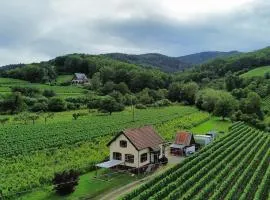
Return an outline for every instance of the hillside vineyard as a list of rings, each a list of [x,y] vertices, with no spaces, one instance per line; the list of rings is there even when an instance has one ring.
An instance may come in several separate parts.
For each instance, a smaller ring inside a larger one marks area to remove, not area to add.
[[[225,199],[234,199],[249,200],[247,199],[265,200],[269,199],[270,175],[270,138],[269,134],[257,130],[248,126],[241,122],[237,122],[231,128],[229,134],[215,142],[211,145],[206,147],[199,153],[185,160],[184,163],[179,164],[122,198],[123,200],[164,199],[168,200],[181,199],[188,199],[203,200],[208,199],[212,200]]]

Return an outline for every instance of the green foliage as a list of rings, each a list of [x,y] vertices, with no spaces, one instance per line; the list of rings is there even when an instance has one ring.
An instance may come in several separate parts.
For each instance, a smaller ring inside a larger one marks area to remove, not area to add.
[[[25,106],[22,95],[18,92],[15,92],[11,94],[6,96],[4,99],[0,99],[0,112],[9,113],[14,114],[20,112],[24,110]]]
[[[52,90],[45,89],[43,92],[43,96],[47,97],[47,98],[51,97],[56,96],[56,93]]]
[[[109,113],[111,116],[112,112],[123,111],[124,109],[124,105],[120,103],[117,102],[114,98],[110,97],[103,99],[100,104],[99,107],[99,111],[102,112]]]
[[[57,112],[66,110],[66,103],[63,99],[55,97],[54,97],[50,99],[48,105],[48,110],[50,111]]]
[[[223,121],[225,117],[230,117],[232,113],[237,107],[237,101],[229,94],[223,93],[219,98],[216,103],[215,105],[214,114],[217,116],[221,116],[223,119]]]
[[[68,194],[73,193],[75,190],[75,186],[77,186],[79,181],[79,173],[73,170],[69,170],[71,171],[65,171],[60,173],[56,173],[53,180],[54,188],[57,194],[64,196]]]
[[[0,123],[3,125],[9,121],[11,119],[8,117],[0,117]]]

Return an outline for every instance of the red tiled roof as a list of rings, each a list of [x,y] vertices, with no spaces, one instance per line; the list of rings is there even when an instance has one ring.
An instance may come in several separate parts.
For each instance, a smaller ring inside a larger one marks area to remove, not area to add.
[[[158,148],[159,144],[161,144],[165,142],[155,131],[152,126],[145,126],[145,127],[129,129],[124,130],[123,132],[124,134],[138,150],[141,150],[147,148]]]
[[[175,144],[179,144],[180,146],[180,144],[184,145],[189,146],[191,141],[192,135],[193,134],[183,131],[182,132],[178,132],[176,135],[175,142]]]

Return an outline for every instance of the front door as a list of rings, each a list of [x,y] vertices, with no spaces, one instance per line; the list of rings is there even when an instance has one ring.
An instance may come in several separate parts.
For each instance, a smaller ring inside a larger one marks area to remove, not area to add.
[[[154,163],[158,163],[159,159],[159,154],[154,154]]]

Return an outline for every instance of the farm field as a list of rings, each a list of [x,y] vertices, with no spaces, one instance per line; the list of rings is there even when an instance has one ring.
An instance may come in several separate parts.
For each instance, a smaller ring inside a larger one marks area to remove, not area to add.
[[[79,86],[63,86],[55,85],[51,86],[47,84],[32,83],[25,81],[17,79],[7,78],[0,78],[0,92],[3,93],[10,93],[11,91],[11,87],[17,86],[26,87],[32,87],[37,88],[41,90],[47,89],[55,91],[56,95],[62,97],[77,96],[82,94],[86,90]],[[62,81],[68,78],[66,77],[68,76],[61,77],[60,75],[60,80]]]
[[[176,166],[125,196],[122,198],[123,200],[142,199],[167,199],[193,199],[200,200],[208,199],[212,200],[225,199],[232,199],[249,200],[247,199],[269,200],[270,190],[269,183],[270,177],[270,135],[266,133],[250,127],[241,122],[234,124],[228,134],[210,145],[204,148],[198,153],[193,156],[188,158],[182,163]]]
[[[262,77],[266,74],[264,73],[270,72],[270,66],[266,66],[262,67],[256,68],[245,73],[240,76],[244,78],[258,77]]]
[[[23,194],[30,189],[42,187],[49,184],[55,172],[72,169],[76,169],[83,173],[93,170],[93,165],[105,159],[108,154],[107,143],[113,135],[115,133],[127,127],[140,126],[146,124],[154,124],[160,128],[160,124],[164,124],[177,118],[182,122],[190,115],[194,116],[197,112],[197,118],[202,119],[198,117],[202,114],[202,118],[209,117],[204,113],[198,112],[196,108],[191,107],[177,106],[162,108],[154,108],[143,110],[135,110],[135,122],[132,122],[131,111],[127,110],[119,113],[113,113],[112,116],[90,114],[75,120],[64,118],[63,121],[56,117],[57,123],[51,122],[46,125],[43,123],[38,123],[34,125],[6,125],[2,127],[0,136],[1,140],[0,146],[3,150],[0,157],[1,164],[0,169],[0,185],[3,195],[7,196],[11,196],[19,192],[23,192]],[[64,116],[64,113],[59,114]]]

